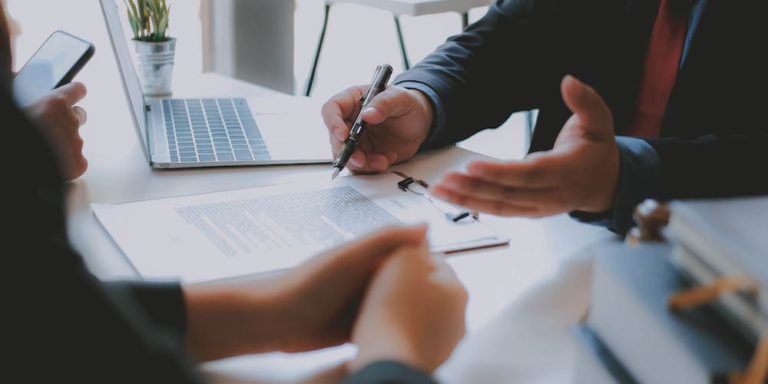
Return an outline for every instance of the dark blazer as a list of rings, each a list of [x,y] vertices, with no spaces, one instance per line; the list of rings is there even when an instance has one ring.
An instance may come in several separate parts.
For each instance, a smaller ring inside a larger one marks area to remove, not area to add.
[[[203,383],[184,351],[185,308],[179,284],[101,283],[88,272],[81,259],[68,242],[65,220],[65,186],[55,157],[37,128],[32,126],[13,104],[5,92],[0,91],[0,118],[5,149],[0,152],[7,171],[3,176],[2,220],[8,230],[2,231],[2,318],[2,347],[6,358],[0,378],[22,378],[21,382],[44,383]],[[372,364],[346,380],[350,383],[433,383],[429,376],[396,363],[383,362]]]
[[[426,146],[433,147],[452,144],[486,128],[499,127],[513,112],[535,109],[541,110],[529,151],[550,150],[560,130],[571,113],[561,100],[560,83],[564,75],[572,74],[595,87],[613,111],[617,135],[626,134],[634,115],[642,68],[659,0],[498,0],[481,20],[473,24],[463,33],[454,37],[411,70],[398,77],[397,82],[418,82],[426,85],[436,92],[445,111],[444,124],[433,133]],[[768,100],[767,52],[768,40],[768,2],[757,0],[709,0],[702,12],[698,27],[693,34],[664,118],[661,137],[647,140],[658,154],[662,169],[662,188],[657,198],[714,197],[768,193],[768,123],[765,119]]]

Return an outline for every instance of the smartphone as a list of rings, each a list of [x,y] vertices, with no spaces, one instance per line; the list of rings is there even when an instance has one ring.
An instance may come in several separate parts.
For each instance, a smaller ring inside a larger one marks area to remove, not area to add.
[[[16,75],[14,79],[14,95],[20,106],[28,106],[39,99],[52,90],[69,83],[91,58],[95,52],[95,48],[93,44],[63,31],[56,31],[50,36]]]

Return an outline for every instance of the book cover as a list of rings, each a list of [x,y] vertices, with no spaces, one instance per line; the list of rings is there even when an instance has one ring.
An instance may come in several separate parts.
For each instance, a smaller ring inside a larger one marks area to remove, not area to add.
[[[592,305],[587,323],[638,381],[649,383],[713,383],[726,382],[730,373],[742,370],[751,355],[752,347],[717,311],[710,307],[677,313],[670,312],[667,308],[667,300],[669,296],[689,286],[684,278],[667,259],[671,248],[667,245],[645,245],[634,248],[613,244],[597,247],[592,295]]]
[[[683,246],[694,254],[715,271],[717,276],[730,276],[747,275],[756,280],[764,287],[768,285],[768,263],[766,259],[768,252],[768,236],[765,232],[768,227],[768,197],[754,197],[711,201],[693,201],[675,202],[671,204],[671,216],[667,234],[672,241]],[[768,313],[768,295],[763,291],[758,296],[758,305],[763,313]]]
[[[625,368],[622,362],[617,359],[607,345],[585,324],[578,324],[572,328],[572,332],[577,342],[578,347],[575,362],[576,360],[575,378],[574,383],[579,384],[612,384],[616,383],[625,384],[634,384],[638,383]]]
[[[712,304],[723,316],[731,322],[734,328],[754,343],[764,334],[768,334],[768,320],[757,306],[753,298],[737,291],[719,296]],[[670,261],[690,280],[693,285],[701,286],[710,284],[719,277],[716,272],[691,251],[684,246],[678,244],[673,247],[671,254]]]

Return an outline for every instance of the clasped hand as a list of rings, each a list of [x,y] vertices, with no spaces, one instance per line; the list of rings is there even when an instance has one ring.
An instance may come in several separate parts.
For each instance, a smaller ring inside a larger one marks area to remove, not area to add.
[[[394,360],[430,372],[446,360],[464,333],[464,314],[467,298],[465,290],[444,260],[429,253],[424,225],[419,227],[387,229],[347,246],[327,252],[284,274],[244,282],[186,287],[188,330],[187,346],[192,354],[200,360],[210,360],[245,354],[274,351],[303,352],[353,342],[358,346],[359,354],[349,365],[353,371],[375,361]]]

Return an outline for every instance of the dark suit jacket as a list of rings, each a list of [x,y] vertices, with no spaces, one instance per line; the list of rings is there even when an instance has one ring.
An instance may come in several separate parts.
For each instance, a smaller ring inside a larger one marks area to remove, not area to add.
[[[65,222],[64,184],[55,158],[39,131],[29,123],[4,92],[0,91],[0,111],[4,148],[1,160],[8,170],[3,176],[2,220],[8,229],[3,231],[2,317],[2,347],[7,357],[0,378],[22,378],[20,382],[43,383],[195,383],[203,382],[184,353],[185,308],[179,284],[162,285],[130,283],[102,284],[87,271],[81,259],[69,245]],[[431,383],[429,376],[396,363],[383,362],[374,364],[347,379],[349,383]]]
[[[551,149],[560,130],[571,113],[561,100],[560,83],[564,75],[572,74],[595,87],[613,110],[617,135],[626,134],[634,115],[642,68],[659,0],[498,0],[484,17],[395,81],[423,83],[436,92],[445,111],[444,127],[433,132],[427,147],[446,145],[464,139],[480,130],[499,126],[514,112],[538,108],[540,112],[530,150],[539,151]],[[665,113],[661,137],[647,140],[657,152],[662,168],[662,184],[657,199],[712,197],[768,193],[768,123],[764,118],[768,102],[768,62],[765,48],[768,44],[768,2],[757,0],[709,0],[703,11]]]

